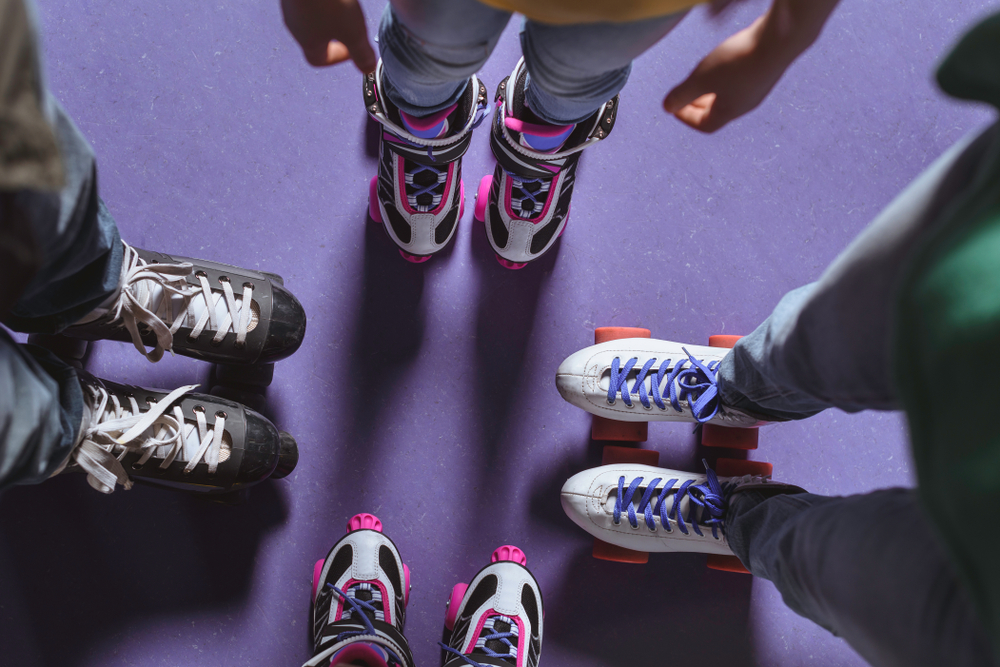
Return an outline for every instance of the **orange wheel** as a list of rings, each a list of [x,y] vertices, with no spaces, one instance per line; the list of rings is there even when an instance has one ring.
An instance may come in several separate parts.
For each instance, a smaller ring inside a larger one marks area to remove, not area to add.
[[[733,348],[737,341],[743,336],[737,335],[713,335],[709,337],[709,347],[726,348]]]
[[[657,451],[630,447],[623,447],[611,445],[606,445],[603,450],[602,465],[606,465],[623,463],[628,464],[640,464],[644,465],[657,466],[659,462],[659,454]]]
[[[651,338],[651,334],[650,329],[630,327],[599,327],[595,329],[595,344],[599,344],[604,342],[627,338]]]
[[[597,559],[615,562],[638,564],[643,564],[648,562],[649,554],[646,552],[641,552],[614,545],[595,538],[592,555]]]
[[[647,440],[648,434],[648,422],[628,422],[613,420],[594,415],[592,422],[592,439],[602,441],[618,441],[643,442]]]
[[[721,477],[733,477],[745,475],[757,475],[769,477],[773,474],[773,464],[761,461],[744,460],[725,458],[721,458],[716,461],[714,468],[717,475]]]
[[[707,556],[707,567],[710,569],[729,572],[751,574],[736,556],[729,556],[712,554]]]
[[[737,428],[706,424],[702,428],[701,439],[701,444],[706,447],[719,447],[746,450],[752,450],[758,448],[758,428]]]

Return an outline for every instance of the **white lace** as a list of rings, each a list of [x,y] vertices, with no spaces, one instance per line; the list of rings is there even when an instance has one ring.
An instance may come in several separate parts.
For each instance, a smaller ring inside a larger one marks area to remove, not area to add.
[[[163,458],[159,468],[168,468],[174,460],[187,461],[184,472],[191,472],[202,458],[207,463],[209,473],[216,472],[219,462],[225,423],[224,413],[216,413],[214,425],[209,426],[204,411],[195,411],[197,424],[186,422],[180,405],[173,405],[179,398],[197,387],[193,385],[178,388],[158,402],[149,401],[150,409],[141,413],[135,397],[128,396],[129,405],[124,407],[116,395],[109,393],[102,385],[84,383],[85,399],[92,411],[88,423],[84,425],[82,440],[73,451],[72,458],[87,474],[88,483],[102,493],[113,493],[116,484],[121,484],[126,490],[131,488],[132,482],[121,463],[122,458],[131,451],[139,451],[143,454],[134,465],[142,465],[152,457]],[[172,406],[174,414],[167,414]]]
[[[244,346],[250,328],[253,285],[244,283],[242,298],[237,298],[229,281],[222,280],[222,293],[213,293],[206,275],[200,272],[195,273],[201,287],[189,285],[185,279],[195,270],[190,262],[171,264],[148,264],[128,243],[123,243],[125,250],[122,273],[122,285],[119,297],[109,309],[116,321],[121,321],[128,330],[136,349],[153,362],[160,361],[165,350],[171,350],[175,333],[183,326],[193,327],[188,336],[193,341],[205,330],[217,332],[211,342],[220,344],[231,329],[237,334],[236,346]],[[148,326],[156,335],[156,345],[148,352],[137,329],[140,322]],[[217,313],[217,307],[223,298],[227,309],[221,318]],[[163,289],[157,304],[151,305],[158,288]],[[196,319],[196,309],[202,312]],[[195,300],[204,300],[200,305]]]

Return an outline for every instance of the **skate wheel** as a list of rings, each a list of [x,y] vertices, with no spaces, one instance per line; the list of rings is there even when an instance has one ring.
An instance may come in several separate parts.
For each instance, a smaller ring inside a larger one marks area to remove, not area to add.
[[[410,593],[411,587],[411,579],[410,570],[404,562],[403,566],[404,576],[404,606],[408,605],[408,601]]]
[[[288,476],[296,467],[299,457],[296,439],[285,431],[279,431],[280,440],[279,451],[279,457],[277,465],[271,477],[275,479],[281,479]]]
[[[312,586],[312,599],[315,601],[319,581],[325,561],[325,559],[320,559],[314,564],[314,568]]]
[[[489,201],[489,194],[492,184],[492,175],[486,175],[481,180],[478,187],[474,211],[474,218],[479,222],[484,222],[486,211]]]
[[[360,513],[352,516],[347,525],[347,533],[362,529],[373,530],[381,533],[383,530],[382,522],[374,515],[366,513]]]
[[[624,563],[639,564],[648,563],[649,553],[637,551],[614,545],[595,538],[593,548],[592,554],[595,559]]]
[[[380,213],[378,198],[377,175],[371,178],[369,190],[369,215],[373,222],[380,224],[384,222]]]
[[[216,382],[220,385],[237,385],[255,388],[265,388],[273,382],[274,363],[266,364],[248,364],[244,365],[228,364],[216,364],[215,369]]]
[[[610,341],[628,338],[651,338],[651,333],[649,329],[633,327],[599,327],[595,329],[595,344],[598,344]]]
[[[770,478],[773,473],[773,465],[767,462],[726,458],[721,458],[716,461],[714,469],[717,475],[721,477],[736,477],[746,475],[757,475]]]
[[[431,255],[423,256],[419,256],[410,254],[400,249],[399,254],[407,261],[411,263],[418,264],[423,263],[431,259]]]
[[[502,257],[499,254],[495,254],[496,258],[499,263],[505,268],[513,270],[523,269],[528,263],[521,263],[509,261]]]
[[[222,385],[213,387],[210,392],[211,395],[234,401],[258,413],[263,413],[266,409],[266,400],[264,396],[253,392],[245,388]]]
[[[733,348],[737,341],[743,336],[737,335],[713,335],[709,337],[709,346],[719,348]]]
[[[626,422],[613,420],[594,415],[592,421],[591,439],[601,441],[616,441],[645,442],[648,437],[648,422]]]
[[[718,447],[745,450],[757,450],[759,434],[757,428],[735,428],[705,423],[702,427],[701,438],[701,444],[706,447]]]
[[[445,626],[449,631],[453,630],[463,600],[468,588],[468,584],[460,583],[454,586],[449,600],[445,622]]]
[[[709,569],[736,573],[751,574],[736,556],[728,556],[724,555],[708,554],[706,564]]]
[[[526,567],[526,556],[520,548],[512,545],[505,545],[496,549],[491,556],[491,563],[504,562],[514,562]]]
[[[607,445],[603,448],[602,465],[621,464],[639,464],[644,465],[657,466],[659,462],[659,454],[657,451],[632,447],[623,447],[611,445]]]

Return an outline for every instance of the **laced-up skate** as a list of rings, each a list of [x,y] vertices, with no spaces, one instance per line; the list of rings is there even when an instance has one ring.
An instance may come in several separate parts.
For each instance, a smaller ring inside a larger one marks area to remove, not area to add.
[[[325,667],[340,663],[363,664],[369,667],[413,667],[413,660],[403,631],[410,586],[410,574],[395,545],[382,531],[382,521],[370,514],[358,514],[351,518],[347,525],[348,534],[333,547],[326,558],[316,562],[313,574],[313,623],[314,655],[303,667]]]
[[[628,338],[602,343],[580,350],[563,361],[556,373],[556,386],[565,400],[595,415],[619,421],[680,421],[736,427],[754,427],[761,423],[757,418],[722,404],[718,389],[719,365],[729,349],[684,344],[648,338]]]
[[[705,474],[690,473],[637,464],[613,464],[586,470],[571,477],[563,486],[561,496],[563,509],[572,521],[592,535],[607,543],[628,549],[645,552],[691,552],[725,555],[732,555],[725,533],[726,517],[730,498],[739,491],[764,490],[768,493],[799,493],[802,488],[770,481],[769,475],[744,475],[736,477],[719,477],[705,463]]]
[[[89,485],[104,493],[111,493],[119,484],[128,490],[138,481],[202,493],[224,493],[249,487],[269,477],[283,477],[291,472],[297,457],[296,443],[290,435],[279,431],[265,418],[242,405],[217,397],[191,393],[196,386],[184,386],[169,392],[123,385],[94,378],[84,373],[81,377],[85,408],[81,435],[67,463],[66,470],[86,472]]]
[[[270,363],[287,357],[298,349],[304,336],[306,320],[301,304],[283,286],[280,276],[216,263],[143,250],[125,244],[120,289],[113,298],[76,324],[63,331],[65,335],[88,340],[106,339],[132,342],[137,350],[155,363],[168,351],[217,363],[235,364]]]
[[[489,107],[486,88],[475,75],[471,77],[462,98],[455,104],[430,116],[418,118],[401,111],[386,98],[382,89],[383,67],[380,59],[375,72],[365,76],[363,82],[364,102],[369,115],[381,125],[378,174],[370,181],[369,214],[375,222],[383,224],[386,232],[399,249],[401,256],[413,263],[424,262],[447,245],[453,237],[464,210],[464,186],[461,176],[461,160],[471,142],[472,130],[479,125],[488,113]]]
[[[496,95],[496,105],[491,132],[491,145],[497,164],[493,175],[484,177],[478,188],[475,212],[476,219],[485,223],[486,233],[500,263],[509,269],[519,269],[548,251],[563,232],[568,218],[577,165],[582,151],[607,137],[615,125],[619,96],[602,105],[594,114],[583,121],[572,125],[555,126],[537,119],[525,103],[525,87],[527,72],[522,57],[511,75],[499,84]]]
[[[542,596],[537,582],[526,566],[526,555],[518,548],[510,545],[497,548],[491,558],[491,564],[482,569],[469,584],[460,583],[454,586],[446,615],[444,640],[441,644],[444,667],[537,667],[541,649],[543,617]]]

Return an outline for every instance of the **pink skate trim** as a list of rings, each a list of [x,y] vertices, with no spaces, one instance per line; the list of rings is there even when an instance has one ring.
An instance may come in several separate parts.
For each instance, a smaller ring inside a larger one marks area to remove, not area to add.
[[[400,115],[403,122],[404,126],[414,134],[422,138],[437,138],[440,131],[440,127],[446,119],[457,107],[457,103],[445,109],[425,117],[416,117],[401,111]]]
[[[576,125],[566,125],[562,126],[552,125],[542,125],[525,122],[510,116],[504,118],[504,123],[507,128],[515,132],[530,134],[536,136],[549,138],[556,137],[562,134],[568,134]]]
[[[499,263],[505,268],[513,270],[523,269],[528,263],[519,263],[510,261],[502,257],[498,254],[496,254],[496,258]]]
[[[384,657],[373,647],[369,643],[361,642],[349,645],[333,656],[330,663],[331,667],[337,665],[344,663],[353,664],[360,663],[369,667],[386,667],[387,663]]]
[[[320,559],[314,564],[314,568],[312,586],[312,598],[315,603],[315,601],[319,580],[323,567],[325,563],[325,559]]]
[[[372,177],[369,189],[369,214],[373,221],[379,224],[383,224],[380,208],[380,204],[378,200],[378,192],[377,183],[378,175]]]
[[[486,210],[488,206],[489,193],[492,185],[493,176],[488,174],[481,179],[478,187],[474,212],[474,218],[480,222],[484,222],[485,218]]]
[[[545,220],[548,211],[554,198],[554,190],[550,189],[545,204],[541,213],[533,220],[527,220],[519,216],[514,213],[511,206],[512,200],[512,179],[508,176],[505,187],[504,199],[504,206],[508,216],[514,220],[521,220],[531,222],[536,225]]]
[[[388,131],[384,131],[382,137],[383,139],[392,143],[403,144],[407,144],[405,142],[394,135]]]
[[[361,529],[368,529],[382,533],[382,522],[374,515],[366,513],[359,513],[354,516],[348,521],[347,528],[348,533]]]
[[[486,621],[490,618],[496,616],[503,616],[514,620],[518,628],[518,650],[517,667],[523,667],[525,653],[524,649],[525,631],[524,624],[520,616],[511,616],[507,614],[502,614],[494,609],[482,615],[475,631],[469,634],[470,639],[467,646],[463,649],[463,653],[468,655],[473,649],[477,640],[482,632]]]
[[[404,606],[408,605],[408,600],[410,592],[411,584],[410,574],[410,570],[405,562],[403,565],[404,575]]]
[[[464,185],[464,178],[460,182],[460,209],[456,226],[461,219],[464,215],[465,198]]]
[[[553,172],[554,174],[558,174],[560,170],[560,167],[553,165],[543,163],[543,164],[537,166]]]
[[[514,562],[526,567],[526,556],[521,549],[513,545],[506,545],[496,548],[491,557],[491,563],[504,562],[502,561]]]
[[[367,583],[377,587],[381,593],[383,602],[385,623],[392,624],[392,616],[395,600],[389,598],[384,584],[376,580],[356,580],[352,578],[343,585],[342,590],[346,592],[350,586],[360,583]],[[334,621],[340,621],[343,615],[346,602],[338,596],[337,610]]]
[[[457,614],[468,588],[468,584],[460,583],[454,586],[450,597],[446,615],[445,624],[448,630],[453,630],[457,618]]]
[[[400,249],[399,254],[408,262],[416,264],[420,264],[425,262],[431,259],[431,255],[423,256],[419,256],[410,254]]]

